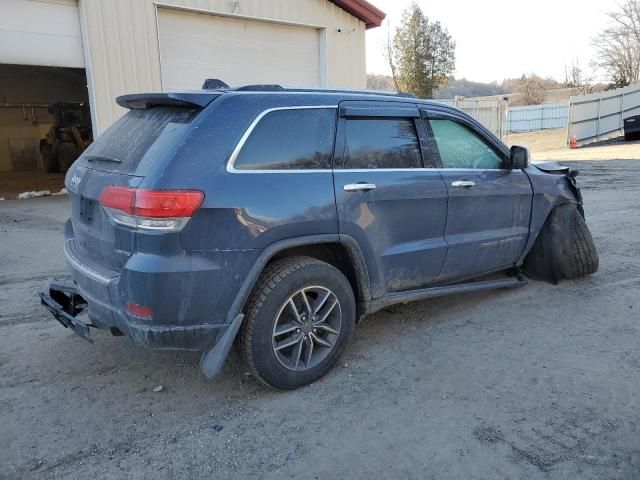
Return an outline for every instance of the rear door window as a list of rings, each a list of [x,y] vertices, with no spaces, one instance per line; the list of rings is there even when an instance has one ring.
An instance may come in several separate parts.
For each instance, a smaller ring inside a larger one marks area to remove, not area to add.
[[[335,108],[304,108],[277,110],[267,113],[258,123],[241,149],[233,164],[234,168],[238,170],[287,170],[330,169],[334,142],[336,118],[337,114]]]
[[[365,119],[346,119],[346,149],[345,160],[343,168],[350,169],[399,169],[418,168],[422,167],[420,144],[414,120],[409,118],[369,118]]]
[[[126,174],[139,174],[145,171],[149,163],[155,162],[160,154],[169,147],[175,144],[176,138],[183,134],[200,110],[191,108],[159,106],[155,108],[130,110],[106,131],[98,137],[84,154],[81,161],[86,167]]]

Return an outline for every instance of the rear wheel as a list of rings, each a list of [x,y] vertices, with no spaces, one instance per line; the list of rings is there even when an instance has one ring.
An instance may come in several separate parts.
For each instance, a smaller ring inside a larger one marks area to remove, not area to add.
[[[354,294],[348,281],[341,272],[334,267],[316,259],[305,257],[295,257],[274,262],[262,274],[247,304],[246,315],[238,337],[238,345],[242,358],[253,375],[267,385],[280,389],[293,389],[312,382],[327,373],[338,360],[346,347],[354,328],[356,313]]]
[[[587,225],[581,213],[576,205],[569,204],[557,207],[550,214],[531,251],[528,255],[523,266],[525,273],[535,279],[546,280],[555,283],[562,279],[573,279],[593,274],[599,269],[599,258],[594,241]]]

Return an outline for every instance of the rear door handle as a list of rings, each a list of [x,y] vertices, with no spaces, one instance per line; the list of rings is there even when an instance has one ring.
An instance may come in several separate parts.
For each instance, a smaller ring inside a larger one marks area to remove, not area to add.
[[[475,181],[470,181],[462,180],[460,181],[455,181],[450,184],[454,187],[463,188],[470,188],[476,185]]]
[[[375,184],[367,183],[356,183],[354,184],[348,184],[344,186],[344,191],[349,192],[369,191],[377,189]]]

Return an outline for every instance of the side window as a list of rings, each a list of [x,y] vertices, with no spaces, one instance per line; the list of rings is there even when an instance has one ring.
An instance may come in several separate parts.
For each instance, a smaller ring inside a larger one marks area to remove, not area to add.
[[[398,169],[422,167],[421,154],[418,137],[413,119],[395,118],[382,118],[378,119],[346,119],[346,154],[343,168],[350,169],[374,169],[389,168]]]
[[[259,122],[243,146],[234,163],[234,167],[239,170],[269,170],[330,169],[333,149],[337,109],[327,108],[276,110],[265,115]]]
[[[444,168],[483,169],[503,169],[504,159],[475,132],[463,125],[452,120],[432,119],[430,123],[440,154],[441,160]]]

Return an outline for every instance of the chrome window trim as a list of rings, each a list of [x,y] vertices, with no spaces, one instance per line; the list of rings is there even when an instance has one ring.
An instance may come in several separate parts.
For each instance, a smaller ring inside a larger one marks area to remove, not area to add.
[[[338,105],[310,105],[308,106],[298,106],[276,107],[263,110],[251,123],[243,135],[234,149],[227,163],[226,170],[228,173],[241,174],[249,174],[296,173],[323,173],[332,172],[332,169],[281,169],[277,170],[263,169],[256,170],[248,169],[235,169],[235,163],[242,149],[256,127],[265,116],[276,111],[299,110],[322,109],[338,109]]]
[[[438,168],[423,167],[419,168],[386,168],[374,169],[376,168],[368,169],[334,169],[335,173],[341,172],[354,173],[377,172],[409,172],[416,171],[439,172],[471,172],[469,173],[478,172],[510,172],[508,173],[518,172],[522,173],[522,169],[474,169],[452,168]]]
[[[306,105],[304,106],[289,106],[268,108],[259,113],[246,130],[235,147],[226,165],[226,172],[236,174],[265,174],[284,173],[288,174],[295,173],[299,174],[328,173],[334,172],[355,173],[386,172],[415,172],[419,171],[442,172],[518,172],[522,173],[522,169],[484,169],[462,168],[431,168],[427,167],[411,168],[356,169],[277,169],[279,170],[265,169],[256,170],[250,169],[236,169],[234,165],[241,151],[248,139],[262,119],[267,115],[276,111],[320,109],[338,109],[339,105]],[[252,92],[241,92],[244,93],[254,93]]]

